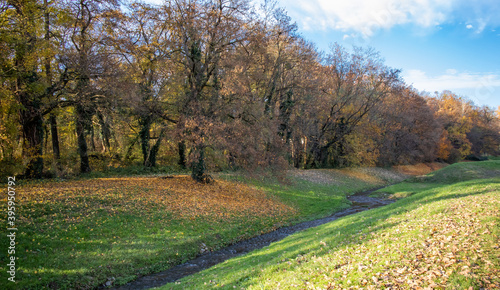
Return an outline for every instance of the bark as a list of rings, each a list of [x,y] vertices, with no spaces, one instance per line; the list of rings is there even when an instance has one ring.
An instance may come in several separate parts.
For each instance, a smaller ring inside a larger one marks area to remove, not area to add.
[[[95,137],[95,133],[94,126],[90,126],[90,138],[91,148],[93,152],[98,151],[96,150]]]
[[[54,158],[54,160],[58,165],[60,158],[60,148],[58,130],[56,116],[52,114],[51,114],[49,119],[51,128],[52,146]]]
[[[97,115],[101,129],[102,140],[103,146],[103,152],[109,151],[110,149],[110,143],[111,131],[109,127],[109,124],[104,120],[104,116],[99,112],[98,111]]]
[[[191,166],[192,170],[192,172],[191,177],[196,181],[202,183],[209,183],[213,181],[212,177],[209,175],[205,173],[206,169],[205,160],[205,145],[203,144],[198,144],[195,149],[195,153],[198,155],[197,160],[193,162]]]
[[[23,149],[24,153],[29,159],[24,175],[28,178],[41,178],[44,166],[42,157],[43,151],[43,120],[41,115],[36,113],[36,109],[34,110],[21,110],[21,119],[24,142],[24,147]],[[35,105],[30,108],[38,107]]]
[[[182,141],[178,143],[178,147],[179,159],[178,163],[181,167],[183,169],[187,168],[186,167],[186,146],[185,141]]]
[[[139,132],[139,135],[141,143],[141,147],[143,158],[143,165],[147,167],[148,167],[148,160],[150,152],[150,147],[149,143],[150,139],[151,117],[150,116],[146,116],[144,117],[140,117],[139,122],[141,128]]]
[[[89,160],[88,152],[88,148],[86,140],[86,136],[85,132],[86,122],[88,117],[82,105],[78,104],[76,107],[76,128],[78,147],[78,152],[80,156],[80,173],[87,173],[91,171]]]
[[[164,136],[165,131],[163,128],[158,138],[154,145],[151,148],[146,161],[145,164],[146,167],[154,167],[156,166],[156,162],[157,156],[160,146],[162,140]]]

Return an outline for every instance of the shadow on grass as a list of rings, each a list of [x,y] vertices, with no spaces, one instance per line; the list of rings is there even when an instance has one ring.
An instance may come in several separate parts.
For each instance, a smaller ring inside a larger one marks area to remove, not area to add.
[[[186,289],[195,289],[209,280],[215,286],[221,283],[228,287],[233,286],[245,288],[252,286],[258,286],[262,281],[260,277],[264,271],[269,275],[276,272],[276,280],[283,271],[290,270],[288,263],[295,265],[303,259],[309,259],[313,256],[321,256],[346,246],[356,248],[372,239],[369,234],[377,234],[381,231],[396,227],[403,221],[392,221],[391,217],[400,215],[437,202],[453,200],[469,196],[480,195],[499,190],[500,178],[495,178],[488,179],[470,180],[454,184],[440,185],[435,188],[427,189],[389,205],[342,218],[316,228],[311,228],[288,237],[265,248],[251,252],[242,257],[234,258],[198,274],[181,280],[175,284],[167,284],[163,289],[179,288]]]

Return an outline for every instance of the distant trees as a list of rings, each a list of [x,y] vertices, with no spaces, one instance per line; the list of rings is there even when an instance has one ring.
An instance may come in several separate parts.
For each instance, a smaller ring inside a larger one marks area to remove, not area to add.
[[[500,134],[499,130],[500,126],[500,121],[493,109],[486,106],[481,107],[475,107],[471,115],[472,126],[470,130],[467,134],[467,138],[471,144],[471,153],[477,156],[486,155],[496,155],[500,154]]]
[[[345,166],[347,138],[368,115],[373,110],[382,103],[400,81],[399,76],[399,71],[384,66],[379,55],[371,50],[364,50],[356,47],[352,53],[335,43],[325,60],[322,72],[323,82],[319,96],[320,101],[316,104],[318,111],[316,115],[316,129],[308,138],[311,142],[308,159],[306,163],[307,167]]]
[[[437,157],[437,151],[441,135],[443,130],[442,125],[435,117],[435,112],[428,106],[426,98],[422,97],[414,89],[402,86],[392,91],[390,95],[379,108],[377,114],[372,117],[372,122],[377,125],[377,130],[371,130],[379,133],[372,137],[376,142],[379,155],[377,162],[379,165],[386,166],[394,164],[409,164],[417,162],[433,162]]]
[[[440,158],[449,162],[455,162],[464,158],[472,154],[479,156],[484,154],[495,155],[499,154],[500,137],[499,116],[495,115],[493,109],[486,107],[477,107],[471,102],[448,91],[445,91],[429,101],[430,106],[436,111],[436,117],[442,125],[444,130],[439,146],[440,154]]]
[[[0,161],[5,174],[22,174],[31,178],[39,178],[48,172],[58,175],[84,173],[97,169],[134,165],[152,168],[158,166],[189,167],[195,180],[209,182],[208,169],[272,167],[274,171],[292,165],[298,168],[308,168],[403,164],[439,160],[453,162],[472,155],[500,154],[499,113],[488,107],[477,107],[466,99],[446,91],[436,96],[424,96],[402,82],[398,70],[386,67],[378,53],[370,49],[354,48],[350,50],[334,43],[325,55],[298,35],[296,26],[283,9],[268,0],[258,7],[245,0],[171,0],[157,6],[140,2],[24,0],[20,1],[0,1],[0,78],[2,83],[0,105]]]

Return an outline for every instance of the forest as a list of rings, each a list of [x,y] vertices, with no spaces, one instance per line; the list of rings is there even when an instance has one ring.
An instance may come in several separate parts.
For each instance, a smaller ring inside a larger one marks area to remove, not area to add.
[[[275,2],[267,1],[258,5],[246,0],[166,0],[163,5],[113,0],[0,0],[0,175],[30,178],[63,177],[122,168],[138,168],[142,171],[154,168],[170,168],[189,171],[194,179],[201,182],[211,182],[209,172],[240,169],[251,170],[262,168],[277,172],[292,166],[303,169],[401,165],[438,161],[452,163],[465,159],[479,160],[488,155],[500,155],[500,109],[476,105],[465,96],[459,96],[450,91],[427,93],[419,92],[403,80],[400,70],[386,66],[382,56],[372,48],[355,47],[347,48],[332,42],[329,51],[321,51],[299,34],[296,24]]]

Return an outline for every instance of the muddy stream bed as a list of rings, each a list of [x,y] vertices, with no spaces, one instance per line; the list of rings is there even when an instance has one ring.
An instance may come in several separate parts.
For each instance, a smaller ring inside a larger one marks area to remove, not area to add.
[[[339,218],[359,212],[386,205],[394,201],[370,197],[368,195],[380,188],[376,188],[349,196],[348,198],[352,203],[351,207],[324,218],[300,223],[290,226],[280,228],[276,230],[247,240],[241,241],[222,249],[213,252],[209,252],[202,254],[194,259],[161,272],[140,277],[136,280],[132,281],[127,284],[113,288],[117,290],[129,290],[146,289],[154,287],[158,287],[170,282],[174,282],[182,278],[196,273],[229,259],[267,246],[274,242],[281,240],[293,233],[330,222]],[[106,287],[105,283],[102,288]]]

